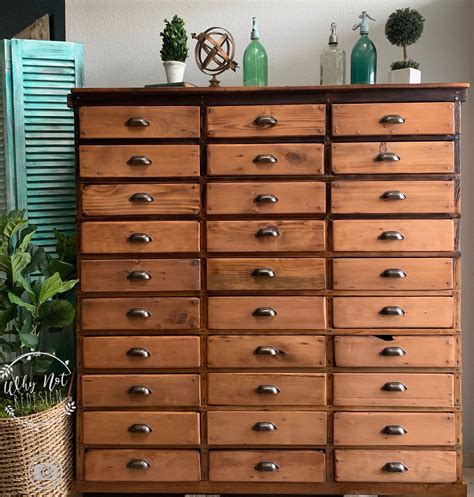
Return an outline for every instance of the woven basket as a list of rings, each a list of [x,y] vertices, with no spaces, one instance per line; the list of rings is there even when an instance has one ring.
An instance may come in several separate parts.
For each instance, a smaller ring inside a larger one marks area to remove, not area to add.
[[[73,416],[64,414],[67,399],[56,406],[46,411],[29,416],[12,419],[0,418],[0,497],[16,497],[20,496],[35,497],[56,497],[69,495],[73,474]]]

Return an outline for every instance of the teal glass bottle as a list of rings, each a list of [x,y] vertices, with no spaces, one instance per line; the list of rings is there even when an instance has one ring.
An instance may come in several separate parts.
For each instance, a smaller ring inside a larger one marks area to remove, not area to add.
[[[353,48],[351,56],[351,84],[376,84],[377,59],[377,53],[375,45],[368,37],[369,30],[368,23],[368,19],[374,20],[364,10],[360,17],[362,21],[353,27],[354,30],[360,28],[360,37]]]
[[[259,40],[259,34],[256,17],[253,17],[253,25],[251,35],[251,41],[244,52],[243,65],[243,82],[244,86],[268,86],[268,57],[265,49]]]

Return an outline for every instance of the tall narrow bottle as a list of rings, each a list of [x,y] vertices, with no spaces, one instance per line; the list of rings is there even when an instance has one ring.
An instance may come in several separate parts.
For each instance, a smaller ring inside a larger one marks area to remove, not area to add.
[[[346,56],[345,51],[338,47],[338,37],[336,33],[336,24],[331,22],[331,33],[329,39],[328,47],[321,53],[320,70],[320,83],[323,85],[340,85],[345,84],[346,60]]]
[[[360,28],[360,37],[353,48],[351,56],[351,84],[376,84],[377,54],[375,45],[368,37],[369,30],[368,19],[375,20],[369,16],[365,10],[359,17],[362,19],[361,22],[353,26],[353,30]]]
[[[259,34],[256,17],[252,17],[253,25],[251,35],[251,41],[244,52],[243,65],[243,82],[244,86],[268,86],[268,57],[265,49],[259,40]]]

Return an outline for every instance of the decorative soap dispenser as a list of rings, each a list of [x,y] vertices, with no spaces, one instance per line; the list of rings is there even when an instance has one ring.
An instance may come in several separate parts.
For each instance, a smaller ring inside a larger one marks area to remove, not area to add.
[[[252,17],[253,25],[251,33],[251,41],[244,52],[243,65],[243,82],[244,86],[268,86],[268,57],[265,49],[259,40],[259,33],[257,25],[257,17]]]
[[[360,28],[360,37],[352,50],[351,59],[351,84],[376,84],[377,55],[376,48],[373,42],[369,39],[368,35],[369,31],[368,20],[376,20],[368,15],[364,10],[360,16],[361,22],[353,26],[353,30]]]
[[[338,47],[338,37],[336,33],[336,23],[331,23],[331,31],[328,46],[321,54],[320,69],[320,83],[323,85],[340,85],[345,84],[346,62],[346,56],[345,51]]]

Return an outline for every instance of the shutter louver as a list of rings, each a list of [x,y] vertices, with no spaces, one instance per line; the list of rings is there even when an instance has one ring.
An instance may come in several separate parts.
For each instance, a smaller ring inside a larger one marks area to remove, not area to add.
[[[67,234],[75,231],[75,173],[74,118],[73,111],[67,107],[67,96],[72,88],[82,86],[82,45],[72,43],[24,40],[11,40],[13,89],[13,98],[15,110],[15,151],[17,208],[26,208],[29,221],[38,227],[33,241],[51,253],[56,245],[53,232],[54,227]]]

